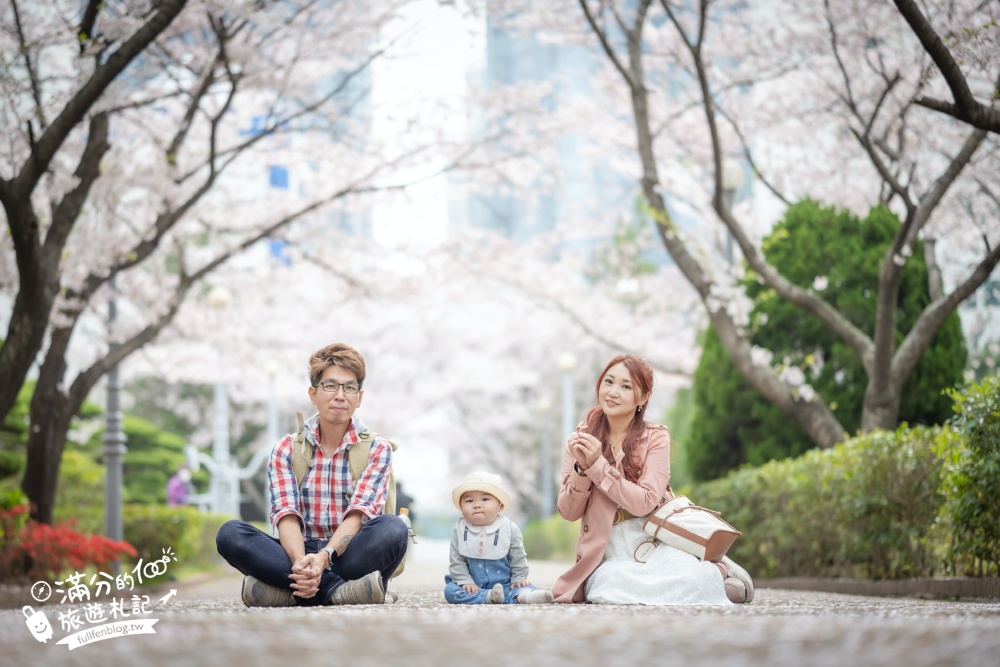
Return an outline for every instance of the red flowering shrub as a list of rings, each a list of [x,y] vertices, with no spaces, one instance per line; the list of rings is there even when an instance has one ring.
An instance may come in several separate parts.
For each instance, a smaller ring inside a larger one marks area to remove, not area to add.
[[[42,524],[30,519],[24,520],[28,512],[28,505],[24,504],[0,510],[0,526],[4,530],[0,543],[0,580],[54,580],[62,573],[70,571],[81,571],[91,567],[104,571],[110,569],[113,563],[125,555],[133,557],[137,555],[135,549],[125,541],[117,542],[98,535],[88,535],[77,532],[72,526],[64,523],[53,525]]]

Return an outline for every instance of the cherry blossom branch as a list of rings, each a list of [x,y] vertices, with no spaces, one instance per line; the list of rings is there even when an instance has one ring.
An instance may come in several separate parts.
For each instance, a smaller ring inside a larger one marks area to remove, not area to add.
[[[739,139],[741,144],[741,153],[745,158],[750,166],[754,174],[775,197],[788,206],[792,206],[792,202],[782,193],[777,188],[758,166],[753,157],[753,153],[746,138],[738,124],[732,116],[721,106],[716,106],[717,111],[729,124]]]
[[[874,110],[866,119],[862,113],[853,93],[852,81],[840,52],[838,33],[830,11],[829,0],[824,0],[825,16],[831,44],[831,50],[841,76],[844,87],[844,93],[835,91],[859,123],[865,128],[862,132],[849,124],[848,129],[865,151],[876,170],[894,195],[899,196],[908,210],[912,210],[914,206],[907,187],[902,184],[880,157],[870,134],[883,101],[899,79],[898,74],[885,88]]]
[[[103,0],[88,0],[87,5],[84,11],[79,29],[80,45],[80,52],[83,53],[86,49],[86,42],[92,39],[98,13],[103,4]]]
[[[867,359],[872,349],[872,340],[847,318],[814,292],[801,288],[785,278],[764,259],[722,201],[723,186],[722,179],[722,148],[715,117],[716,112],[701,51],[701,47],[707,18],[704,3],[699,21],[699,42],[691,42],[683,31],[678,18],[666,0],[661,1],[675,27],[680,31],[693,59],[702,92],[704,110],[712,144],[715,179],[715,190],[713,198],[713,207],[740,247],[748,263],[767,284],[786,300],[801,307],[821,320],[837,335],[855,350],[861,359]],[[703,277],[697,282],[692,282],[706,300],[710,293],[710,283]],[[641,53],[636,51],[632,59],[641,58]]]
[[[96,66],[90,78],[69,100],[58,115],[32,146],[30,155],[13,181],[8,182],[0,179],[0,198],[7,199],[10,195],[24,197],[33,190],[69,134],[82,120],[108,87],[134,59],[140,53],[167,27],[186,5],[187,0],[161,0],[152,16],[116,50]]]
[[[344,75],[338,85],[328,93],[281,119],[272,118],[268,126],[253,136],[229,148],[217,152],[203,163],[196,166],[178,178],[178,183],[182,183],[211,164],[213,158],[219,158],[241,153],[255,144],[279,131],[282,126],[287,126],[299,119],[317,110],[344,91],[354,78],[358,76],[378,57],[384,54],[389,45],[371,54],[358,66]]]
[[[215,65],[220,61],[222,49],[220,44],[219,51],[215,56],[212,63],[208,66],[199,84],[191,96],[184,115],[174,136],[166,150],[167,162],[172,165],[176,164],[178,152],[192,126],[196,114],[200,107],[202,100],[215,80]]]
[[[918,208],[918,220],[906,234],[904,243],[912,244],[929,219],[932,211],[936,208],[950,188],[981,146],[988,133],[984,130],[976,129],[965,140],[959,152],[952,158],[947,167],[935,180],[930,189],[920,198]]]
[[[946,318],[950,314],[966,299],[974,293],[987,279],[1000,261],[1000,244],[996,244],[974,269],[966,280],[959,285],[949,294],[933,301],[920,315],[902,342],[893,358],[891,370],[893,379],[898,382],[907,377],[919,360],[923,352]]]
[[[75,187],[68,191],[53,209],[51,224],[45,238],[44,246],[45,252],[53,259],[62,253],[67,239],[89,194],[91,188],[100,176],[100,161],[109,149],[108,136],[108,112],[100,112],[91,117],[86,145],[74,174],[78,181]]]
[[[753,360],[750,343],[740,328],[714,295],[715,285],[681,239],[665,205],[660,189],[656,158],[653,151],[648,95],[645,86],[642,63],[641,21],[627,37],[630,71],[636,85],[630,86],[640,162],[642,169],[641,187],[663,243],[685,277],[698,293],[733,363],[754,387],[792,418],[819,446],[828,447],[847,436],[839,422],[822,400],[801,401],[785,381],[773,374],[769,368],[757,365]],[[713,146],[717,191],[713,203],[716,211],[733,233],[752,266],[760,266],[759,274],[786,299],[803,306],[818,316],[851,343],[863,347],[871,343],[864,334],[822,300],[790,283],[759,257],[743,230],[722,205],[720,192],[721,148],[716,135]],[[695,56],[700,79],[707,80],[703,64],[698,62],[700,53],[688,39],[689,48]],[[711,116],[711,97],[705,94],[707,115]],[[669,5],[663,3],[668,15],[674,17]],[[704,30],[707,23],[703,18],[699,31]],[[706,86],[702,82],[702,90],[707,93]],[[702,16],[707,5],[702,4]]]
[[[608,40],[605,31],[598,25],[596,20],[589,7],[587,0],[578,0],[581,7],[585,15],[586,19],[592,30],[598,38],[603,49],[615,67],[616,67],[630,87],[634,89],[637,84],[631,72],[624,66]],[[640,9],[644,13],[644,7],[648,7],[650,0],[641,0]]]
[[[40,126],[40,130],[44,131],[48,124],[46,120],[40,87],[40,82],[37,71],[31,58],[31,53],[22,24],[17,0],[10,0],[21,50],[23,55],[35,106],[35,110]]]
[[[954,104],[933,98],[921,97],[914,100],[916,104],[951,116],[984,131],[1000,133],[1000,109],[981,103],[975,98],[961,69],[948,48],[919,8],[914,0],[892,0],[943,76],[954,98]],[[993,100],[996,101],[1000,87],[1000,75],[994,87]]]

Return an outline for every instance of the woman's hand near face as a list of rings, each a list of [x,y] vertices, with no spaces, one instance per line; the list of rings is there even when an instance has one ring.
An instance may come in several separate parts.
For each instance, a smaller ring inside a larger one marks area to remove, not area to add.
[[[566,449],[576,464],[582,468],[585,467],[585,461],[586,459],[584,451],[580,448],[580,440],[578,437],[579,433],[573,433],[567,440]]]
[[[569,438],[567,442],[567,448],[580,468],[585,470],[589,468],[594,464],[601,453],[602,447],[601,442],[596,438],[590,434],[579,432],[574,432]]]

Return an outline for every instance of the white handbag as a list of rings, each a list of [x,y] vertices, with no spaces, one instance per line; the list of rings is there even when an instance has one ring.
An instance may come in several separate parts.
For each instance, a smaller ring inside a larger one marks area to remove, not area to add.
[[[741,532],[722,519],[719,512],[694,505],[686,496],[675,496],[671,493],[667,500],[645,519],[643,530],[657,540],[691,554],[704,561],[719,562]]]

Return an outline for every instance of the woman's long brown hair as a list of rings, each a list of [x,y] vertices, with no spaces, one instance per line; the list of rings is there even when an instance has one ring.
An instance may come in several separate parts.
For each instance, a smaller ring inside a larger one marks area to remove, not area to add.
[[[598,377],[595,389],[595,397],[599,396],[601,382],[610,368],[619,363],[623,363],[629,372],[637,401],[642,396],[646,401],[642,409],[635,413],[626,431],[622,445],[623,457],[623,469],[626,479],[636,483],[642,471],[642,461],[633,460],[632,451],[634,443],[643,432],[645,427],[644,412],[653,388],[653,369],[644,359],[627,354],[616,356],[607,364]],[[603,445],[603,455],[610,461],[614,461],[609,440],[610,426],[608,420],[599,404],[587,414],[585,432],[597,438]]]

